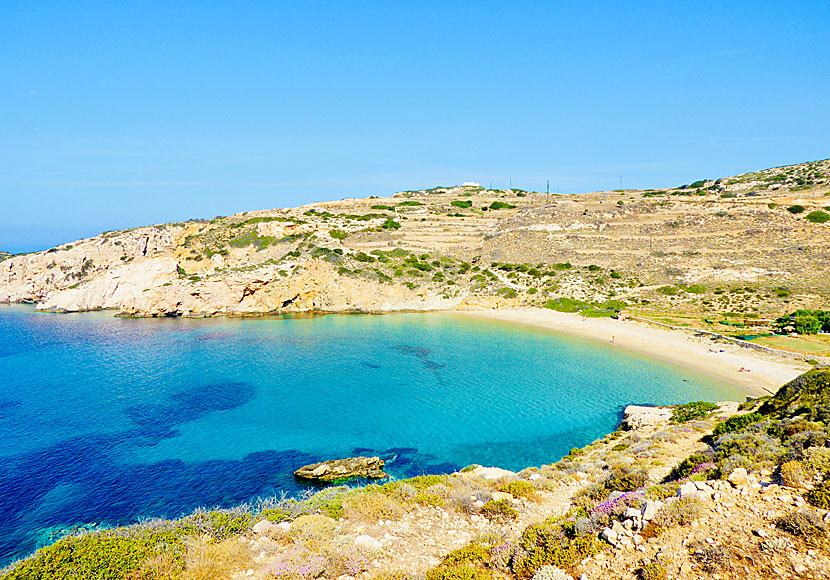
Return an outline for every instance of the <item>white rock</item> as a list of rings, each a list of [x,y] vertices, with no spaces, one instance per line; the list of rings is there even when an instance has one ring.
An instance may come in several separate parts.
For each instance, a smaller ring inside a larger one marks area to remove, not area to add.
[[[540,479],[541,479],[541,475],[537,473],[534,473],[530,475],[529,480],[532,481],[536,481]]]
[[[618,540],[618,535],[615,531],[610,528],[604,528],[601,533],[602,538],[606,540],[609,544],[615,545]]]
[[[476,477],[487,480],[498,480],[504,478],[514,478],[516,474],[511,471],[496,467],[484,467],[480,466],[467,473]]]
[[[276,526],[279,528],[284,532],[288,532],[291,526],[290,522],[281,522]]]
[[[653,407],[633,405],[628,405],[624,411],[624,418],[622,424],[623,427],[629,429],[637,429],[642,427],[651,426],[667,423],[673,415],[673,409],[662,407]]]
[[[628,519],[641,519],[641,513],[639,509],[628,507],[625,512],[624,517]]]
[[[378,549],[382,548],[381,542],[371,536],[363,534],[365,535],[360,535],[355,538],[355,545],[374,549]]]
[[[252,528],[253,532],[257,534],[262,535],[269,533],[270,531],[278,529],[277,525],[267,520],[263,520],[256,523]]]
[[[641,516],[643,520],[650,521],[655,515],[663,506],[665,502],[659,501],[651,500],[647,500],[643,506]]]
[[[745,468],[740,467],[733,470],[730,474],[727,479],[731,483],[736,487],[743,487],[748,486],[750,482],[748,478],[748,474]]]

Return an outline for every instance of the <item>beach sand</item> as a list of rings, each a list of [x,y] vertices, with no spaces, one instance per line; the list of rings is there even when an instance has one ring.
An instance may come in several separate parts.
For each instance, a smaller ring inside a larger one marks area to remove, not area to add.
[[[772,394],[781,386],[812,367],[807,363],[746,349],[736,345],[716,342],[707,337],[695,337],[692,332],[667,329],[632,320],[617,320],[609,318],[591,318],[539,308],[514,308],[496,310],[462,311],[461,314],[535,326],[613,344],[620,348],[634,350],[667,360],[712,375],[741,387],[750,397]]]

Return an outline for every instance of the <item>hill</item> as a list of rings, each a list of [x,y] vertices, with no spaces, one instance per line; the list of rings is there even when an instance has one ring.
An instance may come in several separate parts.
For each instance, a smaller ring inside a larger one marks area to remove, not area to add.
[[[601,310],[623,305],[642,313],[691,313],[701,319],[712,313],[729,313],[735,317],[763,318],[798,308],[817,308],[830,297],[830,224],[823,221],[830,205],[830,159],[694,183],[670,189],[610,191],[564,195],[465,186],[403,192],[387,198],[350,199],[106,233],[44,251],[5,259],[0,268],[0,302],[35,302],[43,310],[76,311],[110,308],[134,316],[206,316],[298,312],[376,312],[547,304],[564,299],[592,304]]]

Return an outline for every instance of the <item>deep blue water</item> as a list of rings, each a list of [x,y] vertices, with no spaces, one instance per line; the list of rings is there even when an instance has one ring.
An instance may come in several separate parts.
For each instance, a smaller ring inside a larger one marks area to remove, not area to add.
[[[256,497],[303,490],[291,473],[305,463],[357,454],[379,454],[389,459],[388,470],[396,477],[451,471],[474,462],[516,469],[555,461],[575,446],[581,446],[615,428],[627,403],[656,404],[741,397],[734,387],[648,357],[624,352],[608,344],[590,342],[527,327],[446,314],[348,315],[285,319],[143,320],[113,318],[112,313],[42,314],[26,306],[0,306],[0,565],[27,554],[72,526],[130,524],[143,517],[175,517],[199,507],[232,506]]]

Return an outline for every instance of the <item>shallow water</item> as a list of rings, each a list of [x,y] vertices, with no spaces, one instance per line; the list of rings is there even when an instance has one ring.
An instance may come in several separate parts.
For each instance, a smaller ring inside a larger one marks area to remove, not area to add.
[[[356,454],[380,454],[389,460],[388,471],[397,477],[451,471],[474,462],[514,469],[556,461],[573,446],[581,446],[615,428],[627,403],[657,404],[741,398],[739,390],[713,378],[614,347],[529,327],[448,314],[336,315],[322,317],[194,320],[171,319],[153,320],[118,319],[106,312],[61,315],[37,313],[29,306],[0,306],[0,565],[26,554],[74,525],[131,523],[142,517],[175,517],[201,506],[231,506],[259,496],[304,490],[292,477],[293,470],[306,463]]]

